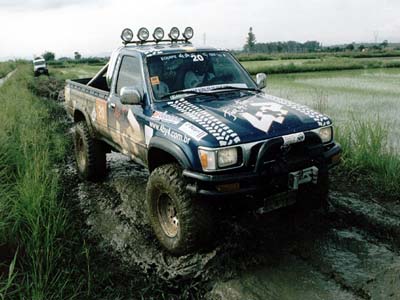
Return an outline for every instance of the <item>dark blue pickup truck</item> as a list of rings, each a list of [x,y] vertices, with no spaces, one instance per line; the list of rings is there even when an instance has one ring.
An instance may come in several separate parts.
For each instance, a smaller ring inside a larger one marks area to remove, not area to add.
[[[190,27],[185,29],[182,39],[177,28],[172,28],[166,40],[162,28],[156,28],[150,42],[148,29],[142,28],[138,31],[138,41],[133,42],[133,32],[126,28],[121,35],[124,45],[113,52],[109,62],[94,78],[67,81],[65,92],[66,109],[75,122],[74,139],[77,166],[80,176],[85,179],[100,179],[106,175],[106,153],[112,150],[126,154],[138,163],[147,167],[151,173],[147,186],[146,204],[148,217],[158,239],[165,248],[176,254],[188,253],[211,238],[215,221],[212,215],[214,198],[226,198],[226,202],[246,194],[242,201],[254,201],[254,206],[260,213],[266,212],[296,203],[310,208],[324,206],[328,192],[328,169],[339,163],[341,148],[334,142],[332,122],[330,118],[305,106],[264,93],[266,74],[257,74],[255,81],[227,50],[193,46],[189,41],[194,32]]]

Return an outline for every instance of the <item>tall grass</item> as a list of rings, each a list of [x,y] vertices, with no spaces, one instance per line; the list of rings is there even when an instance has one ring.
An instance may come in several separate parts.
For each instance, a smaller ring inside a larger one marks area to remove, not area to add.
[[[392,148],[388,136],[388,130],[390,125],[378,118],[374,120],[358,120],[353,117],[350,121],[338,127],[336,133],[336,140],[343,146],[343,168],[349,172],[349,175],[353,175],[363,181],[372,184],[376,190],[389,196],[400,197],[400,158],[398,152]]]
[[[16,63],[12,61],[8,61],[10,62],[1,62],[0,65],[0,78],[4,77],[10,72],[16,68]]]
[[[59,175],[56,169],[56,163],[61,161],[64,156],[65,143],[63,135],[59,131],[59,127],[51,118],[49,109],[28,91],[27,84],[30,73],[25,65],[0,89],[0,102],[2,106],[0,113],[0,244],[16,253],[16,258],[14,262],[15,268],[8,275],[0,274],[7,284],[2,283],[8,289],[0,289],[0,296],[6,298],[18,288],[21,299],[47,299],[71,297],[75,292],[70,290],[72,283],[69,270],[62,267],[67,265],[64,256],[67,250],[63,240],[69,229],[68,214],[59,201],[58,195],[60,190],[59,181]],[[15,277],[11,273],[15,272],[19,274]]]

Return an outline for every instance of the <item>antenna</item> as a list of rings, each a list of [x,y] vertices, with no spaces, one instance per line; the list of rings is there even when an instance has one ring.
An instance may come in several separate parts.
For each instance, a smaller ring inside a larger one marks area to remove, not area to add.
[[[203,33],[203,45],[206,45],[206,33]]]

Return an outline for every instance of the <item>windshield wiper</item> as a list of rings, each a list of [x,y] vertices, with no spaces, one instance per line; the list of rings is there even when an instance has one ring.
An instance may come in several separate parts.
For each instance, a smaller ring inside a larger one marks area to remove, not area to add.
[[[160,98],[163,99],[165,99],[170,97],[171,96],[183,94],[201,95],[204,96],[213,96],[217,98],[219,98],[219,96],[213,93],[204,92],[192,91],[179,90],[179,91],[172,92],[164,95]]]
[[[242,87],[228,86],[223,86],[225,87],[220,87],[210,90],[211,92],[215,91],[232,90],[246,91],[250,91],[257,92],[257,93],[262,92],[262,90],[257,88],[246,88]]]

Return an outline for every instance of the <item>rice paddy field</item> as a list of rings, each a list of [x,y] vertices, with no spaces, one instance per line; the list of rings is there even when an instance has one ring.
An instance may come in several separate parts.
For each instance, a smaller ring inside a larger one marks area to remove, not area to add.
[[[336,124],[340,126],[351,120],[362,120],[374,123],[378,122],[388,128],[389,138],[389,145],[395,147],[399,150],[400,122],[400,69],[380,69],[354,70],[323,72],[291,74],[283,75],[273,75],[269,76],[267,92],[277,96],[308,105],[331,116]]]

